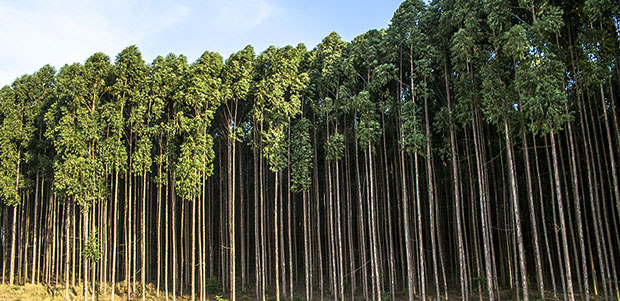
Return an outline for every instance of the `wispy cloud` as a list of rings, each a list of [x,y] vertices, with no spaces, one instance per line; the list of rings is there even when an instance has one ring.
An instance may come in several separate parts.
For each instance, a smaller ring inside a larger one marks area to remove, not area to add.
[[[128,45],[139,43],[158,33],[168,29],[184,21],[191,12],[189,7],[176,4],[161,5],[156,3],[131,0],[94,1],[68,0],[64,1],[58,0],[6,1],[0,0],[0,9],[4,16],[0,20],[0,81],[0,85],[10,84],[16,77],[24,73],[32,73],[43,65],[48,63],[59,67],[65,63],[81,62],[95,52],[100,51],[113,56]]]
[[[282,12],[282,9],[272,1],[262,0],[209,0],[206,5],[214,11],[210,13],[214,18],[213,20],[216,26],[223,26],[229,29],[240,30],[249,30],[254,28],[271,18],[275,17]]]

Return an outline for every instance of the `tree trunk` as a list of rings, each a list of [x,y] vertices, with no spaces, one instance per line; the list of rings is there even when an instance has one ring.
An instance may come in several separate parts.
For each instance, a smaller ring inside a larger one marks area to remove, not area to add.
[[[519,203],[514,159],[513,156],[513,148],[510,135],[509,125],[507,120],[504,120],[504,131],[507,153],[507,157],[509,169],[509,173],[511,197],[513,207],[517,239],[517,244],[521,277],[521,284],[523,292],[523,299],[527,301],[529,298],[529,293],[525,257],[525,253],[522,233]]]
[[[524,148],[524,158],[526,170],[527,192],[531,227],[534,244],[535,261],[537,274],[537,280],[540,296],[540,298],[544,300],[544,280],[541,256],[540,254],[539,239],[537,221],[537,215],[535,211],[532,183],[528,141],[524,129],[521,132]]]
[[[279,171],[275,173],[274,192],[274,228],[275,250],[275,271],[276,293],[276,300],[279,301],[280,299],[280,279],[279,272],[280,274],[279,259],[279,249],[278,244],[279,240],[278,225],[278,221],[279,201],[278,197],[279,179]]]
[[[551,144],[552,148],[553,168],[554,179],[556,187],[556,196],[558,207],[559,216],[560,222],[560,231],[562,240],[563,248],[563,252],[565,260],[566,284],[568,297],[570,301],[574,301],[574,296],[572,282],[570,263],[570,257],[569,253],[564,214],[560,177],[559,166],[556,146],[555,133],[551,132]]]

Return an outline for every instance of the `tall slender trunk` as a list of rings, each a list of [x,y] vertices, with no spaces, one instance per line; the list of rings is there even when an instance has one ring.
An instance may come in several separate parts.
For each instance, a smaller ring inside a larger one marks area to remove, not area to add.
[[[529,300],[529,293],[527,275],[525,257],[525,252],[522,233],[520,211],[517,187],[515,164],[513,153],[513,148],[510,135],[510,131],[508,121],[504,119],[504,132],[507,152],[507,156],[509,171],[511,198],[514,214],[514,219],[516,231],[517,244],[522,288],[523,292],[523,300]]]
[[[174,187],[175,187],[174,179],[175,177],[175,173],[173,170],[170,178],[172,183],[170,183],[171,195],[171,223],[172,227],[171,231],[171,235],[172,257],[172,286],[173,300],[176,300],[177,268],[176,255],[177,244],[176,239],[176,222],[175,218],[176,214],[176,195]]]
[[[408,300],[411,301],[414,299],[414,287],[415,285],[413,280],[414,268],[413,266],[414,262],[412,255],[411,237],[410,230],[408,200],[407,184],[406,180],[405,161],[404,151],[401,147],[400,153],[401,159],[401,176],[402,184],[401,182],[402,194],[402,211],[404,228],[405,242],[405,247],[407,267],[407,278],[408,296]],[[422,294],[424,300],[425,298],[424,281],[422,281]],[[402,140],[402,134],[401,136],[401,142]]]
[[[89,237],[89,222],[88,209],[84,211],[84,208],[81,208],[83,213],[82,214],[84,222],[82,226],[82,232],[83,240],[82,244],[83,250],[86,248]],[[82,266],[83,268],[83,293],[84,301],[88,301],[88,279],[89,263],[88,259],[84,258]]]
[[[364,208],[362,194],[362,184],[360,175],[359,150],[358,140],[357,138],[354,139],[355,153],[355,162],[356,182],[358,201],[358,224],[360,229],[361,255],[361,260],[362,278],[363,284],[364,298],[369,299],[368,288],[368,278],[366,264],[367,266],[367,256],[366,252],[367,248],[366,241],[366,222],[364,218]],[[357,127],[358,126],[354,125],[354,137],[357,137]],[[355,115],[353,120],[357,120],[357,115]],[[320,248],[320,241],[319,243],[319,250]],[[316,151],[315,153],[315,159],[316,157]],[[404,166],[404,160],[403,163]],[[317,210],[318,213],[318,207]]]
[[[341,213],[340,188],[339,173],[339,160],[334,163],[335,167],[336,205],[335,203],[336,209],[337,247],[338,249],[338,261],[339,289],[340,299],[345,301],[344,286],[344,273],[343,262],[344,260],[342,246],[343,236],[342,238]]]
[[[553,169],[554,178],[556,189],[556,198],[558,206],[559,217],[560,221],[560,231],[562,240],[563,248],[563,252],[565,260],[566,285],[568,297],[570,301],[574,301],[574,296],[572,282],[570,262],[571,258],[569,253],[567,235],[565,220],[564,215],[564,207],[562,197],[563,197],[561,189],[559,166],[556,143],[555,133],[551,131],[551,137],[550,135],[552,150],[553,165]]]
[[[191,237],[191,285],[192,301],[194,301],[196,295],[195,291],[196,285],[196,227],[196,213],[197,205],[196,207],[197,200],[196,196],[192,200],[192,219],[191,224],[192,222]]]
[[[34,207],[33,211],[34,215],[33,226],[33,239],[31,265],[31,284],[35,284],[35,277],[37,269],[37,237],[39,225],[38,224],[38,209],[39,189],[40,181],[39,172],[37,172],[35,176],[35,188]]]
[[[166,177],[165,194],[164,200],[165,202],[164,206],[165,214],[165,224],[166,224],[164,236],[164,283],[166,300],[168,300],[168,287],[169,283],[168,279],[169,259],[169,236],[170,230],[169,228],[171,224],[169,221],[169,211],[171,211],[169,205],[170,202],[169,197],[170,185],[169,176],[169,172],[164,176]]]
[[[319,278],[319,282],[321,295],[321,299],[323,299],[324,286],[323,279],[323,265],[321,241],[320,212],[319,180],[318,177],[318,153],[316,122],[316,113],[313,116],[313,150],[314,154],[313,159],[314,166],[313,171],[314,200],[316,205],[316,225],[318,258],[318,262],[319,272],[318,271]],[[310,292],[312,293],[312,289]]]
[[[289,294],[292,299],[293,295],[293,251],[292,244],[293,246],[292,235],[292,226],[291,205],[292,201],[291,196],[291,137],[291,132],[290,119],[289,124],[287,131],[288,140],[287,155],[287,214],[287,221],[288,243],[288,249],[289,271]]]
[[[115,169],[114,176],[114,185],[113,198],[114,196],[113,205],[114,209],[113,210],[113,227],[112,256],[111,279],[112,290],[111,288],[111,300],[113,301],[115,297],[116,270],[117,246],[117,224],[118,202],[118,171],[119,170]]]
[[[534,245],[535,260],[537,275],[537,280],[540,296],[540,298],[544,300],[544,279],[540,252],[537,219],[537,215],[535,211],[531,170],[530,162],[528,141],[524,130],[522,130],[521,134],[524,146],[524,157],[526,172],[527,189],[530,220]]]
[[[367,158],[369,170],[368,169],[369,179],[369,207],[371,230],[371,245],[373,250],[372,253],[374,260],[373,273],[375,281],[375,296],[376,300],[381,300],[381,281],[380,281],[378,257],[379,256],[377,233],[377,227],[375,207],[374,190],[374,179],[372,153],[372,148],[369,140],[367,144]]]
[[[310,273],[309,260],[310,246],[308,236],[309,229],[308,222],[308,215],[307,192],[303,190],[302,194],[303,212],[304,246],[304,268],[305,284],[305,288],[306,300],[310,300],[310,289],[311,291],[310,282]]]
[[[395,298],[395,273],[394,260],[393,241],[392,226],[391,209],[390,202],[391,204],[390,189],[390,181],[388,169],[387,148],[386,134],[385,127],[385,115],[382,111],[382,127],[383,147],[382,149],[383,153],[384,175],[385,179],[384,180],[386,193],[385,196],[386,197],[384,201],[387,213],[387,238],[389,253],[389,258],[388,262],[390,279],[390,291],[393,301]]]
[[[599,84],[600,90],[601,99],[603,110],[604,122],[605,126],[610,160],[610,164],[612,177],[613,191],[617,212],[617,216],[620,217],[620,186],[618,178],[617,168],[617,164],[615,158],[615,153],[616,149],[613,144],[612,134],[611,132],[607,110],[607,105],[605,101],[605,95],[602,82]],[[611,114],[614,114],[613,110]]]
[[[266,250],[267,246],[265,228],[266,224],[265,217],[265,188],[266,184],[264,178],[265,174],[264,169],[263,151],[262,138],[260,143],[259,141],[259,171],[260,191],[259,189],[260,197],[260,208],[261,246],[261,284],[262,300],[265,301],[266,299],[266,269],[267,271]],[[261,133],[263,129],[263,122],[261,119],[259,131],[260,129]]]
[[[254,232],[255,262],[255,282],[256,298],[259,299],[259,297],[262,293],[261,286],[262,288],[261,265],[261,260],[262,258],[260,249],[259,220],[259,176],[258,157],[256,147],[253,150],[253,177],[254,207]],[[257,138],[257,129],[253,129],[254,140],[258,139]]]
[[[236,262],[235,253],[235,172],[234,174],[235,166],[235,143],[234,136],[228,139],[231,150],[229,154],[229,172],[230,186],[229,190],[230,200],[230,212],[229,216],[230,220],[230,230],[229,234],[230,244],[230,259],[231,269],[230,273],[231,281],[231,300],[234,301],[236,300],[236,282],[235,260]]]
[[[13,206],[13,217],[11,241],[11,251],[9,275],[9,286],[13,286],[14,284],[15,262],[16,244],[17,213],[17,208],[16,210],[17,204]],[[15,188],[19,194],[19,174],[21,158],[21,151],[18,150],[17,157],[16,169]]]
[[[146,299],[146,256],[146,194],[147,190],[146,171],[143,171],[142,176],[143,181],[142,184],[142,191],[141,226],[141,274],[142,296],[143,301]]]
[[[65,261],[65,299],[69,299],[69,262],[70,258],[69,253],[69,244],[70,240],[69,237],[70,221],[69,214],[70,216],[69,203],[65,201],[65,250],[66,254]]]
[[[279,301],[280,299],[280,279],[279,275],[280,271],[279,262],[279,252],[278,243],[279,239],[278,224],[279,198],[278,200],[279,176],[280,172],[278,170],[275,174],[274,191],[275,191],[274,196],[274,228],[275,250],[275,271],[276,293],[276,300]]]

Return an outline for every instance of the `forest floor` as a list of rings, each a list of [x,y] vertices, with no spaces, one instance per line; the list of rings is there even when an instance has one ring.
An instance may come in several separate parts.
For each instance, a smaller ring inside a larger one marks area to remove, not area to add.
[[[52,301],[57,300],[64,300],[65,290],[63,285],[52,286],[43,284],[30,284],[10,286],[4,284],[0,284],[0,300],[48,300]],[[158,296],[155,286],[147,283],[146,300],[165,300],[165,292],[160,291]],[[127,300],[126,291],[126,287],[124,283],[116,283],[117,293],[114,300]],[[82,300],[82,286],[74,286],[69,290],[70,300]],[[105,291],[101,287],[99,294],[95,299],[100,301],[111,300],[109,287]],[[514,300],[516,296],[509,289],[501,292],[501,300]],[[222,295],[209,295],[207,300],[217,301],[224,300],[229,297],[226,293]],[[130,300],[141,300],[141,293],[139,291],[132,294]],[[183,296],[177,296],[177,300],[191,300],[191,296],[185,295]],[[252,300],[255,298],[245,295],[237,296],[241,300]],[[553,300],[553,293],[550,291],[546,293],[546,300]],[[397,294],[396,300],[406,300],[406,296],[402,294]],[[592,296],[591,300],[603,300],[602,296]],[[457,297],[449,297],[453,300],[462,300]],[[88,299],[92,298],[90,289]],[[299,298],[293,298],[293,300],[303,300]],[[455,292],[454,296],[457,296],[459,292]],[[477,296],[474,300],[480,300]],[[169,295],[170,299],[172,299],[172,295]],[[391,299],[386,296],[387,300]],[[139,285],[135,288],[139,289]]]
[[[65,290],[63,285],[52,286],[44,284],[30,284],[10,286],[5,284],[0,284],[0,300],[24,300],[47,300],[51,301],[58,300],[65,300]],[[157,291],[153,285],[148,283],[146,293],[146,300],[165,300],[165,292],[160,291],[158,297]],[[116,288],[117,294],[115,294],[115,299],[120,301],[127,300],[126,291],[126,287],[124,283],[117,283]],[[69,289],[69,296],[71,300],[83,300],[82,290],[82,286],[76,286]],[[101,286],[98,296],[94,298],[101,301],[111,300],[110,288],[104,290]],[[133,293],[129,300],[141,300],[142,296],[139,290],[137,293]],[[191,300],[190,296],[177,296],[177,300]],[[89,290],[88,299],[91,300],[93,291]],[[217,300],[214,296],[207,300]],[[172,295],[169,296],[171,300]]]

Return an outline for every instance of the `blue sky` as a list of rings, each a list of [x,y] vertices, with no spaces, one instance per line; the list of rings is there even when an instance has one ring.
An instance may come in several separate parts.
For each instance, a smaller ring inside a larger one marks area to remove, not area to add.
[[[165,55],[171,52],[186,55],[191,63],[206,50],[219,52],[226,59],[230,53],[240,50],[247,44],[253,45],[257,54],[271,45],[282,46],[304,43],[310,50],[332,31],[336,31],[347,41],[370,29],[386,27],[402,0],[369,0],[365,1],[341,0],[186,0],[177,1],[140,0],[0,0],[0,9],[3,13],[0,23],[0,86],[9,84],[20,75],[34,72],[47,63],[59,68],[66,63],[81,62],[99,50],[114,59],[116,54],[129,45],[136,44],[140,49],[146,62],[150,62],[158,55]]]

